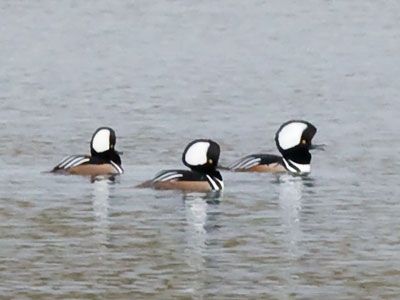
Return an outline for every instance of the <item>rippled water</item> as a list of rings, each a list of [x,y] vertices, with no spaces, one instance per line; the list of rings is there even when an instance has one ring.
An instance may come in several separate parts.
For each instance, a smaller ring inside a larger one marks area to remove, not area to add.
[[[399,118],[400,36],[399,1],[380,1],[238,1],[10,1],[5,0],[0,3],[0,284],[0,299],[256,299],[400,299],[400,252],[399,158],[400,151]],[[275,153],[274,134],[281,123],[294,118],[306,119],[317,126],[316,142],[328,144],[326,151],[313,154],[311,175],[303,178],[288,175],[223,173],[226,189],[221,195],[187,194],[171,191],[139,190],[132,188],[162,169],[182,167],[181,152],[190,140],[201,137],[213,138],[221,144],[221,163],[225,165],[248,153]],[[89,139],[96,127],[111,125],[116,131],[126,173],[117,182],[97,181],[92,184],[88,178],[44,175],[65,155],[89,153]]]

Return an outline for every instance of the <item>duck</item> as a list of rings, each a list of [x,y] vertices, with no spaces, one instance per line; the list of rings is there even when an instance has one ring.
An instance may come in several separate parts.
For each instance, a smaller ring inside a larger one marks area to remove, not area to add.
[[[190,142],[186,147],[182,155],[182,163],[190,169],[188,170],[173,169],[171,170],[163,170],[156,174],[153,179],[147,181],[137,186],[139,188],[153,188],[159,190],[178,190],[186,192],[202,192],[221,191],[224,187],[223,179],[220,172],[217,169],[220,152],[220,146],[214,141],[210,139],[197,139]]]
[[[90,144],[91,155],[74,155],[68,156],[61,160],[50,172],[58,174],[80,175],[89,176],[114,175],[119,175],[124,173],[121,162],[120,154],[123,154],[115,149],[116,139],[115,131],[109,127],[101,127],[96,130],[92,136]]]
[[[227,169],[236,172],[288,172],[294,174],[308,174],[311,170],[311,159],[312,157],[310,151],[314,149],[324,150],[324,145],[316,145],[312,144],[312,140],[317,131],[317,128],[309,122],[302,120],[291,120],[282,124],[277,131],[275,135],[275,141],[277,148],[281,155],[267,154],[251,154],[240,159],[231,164]]]

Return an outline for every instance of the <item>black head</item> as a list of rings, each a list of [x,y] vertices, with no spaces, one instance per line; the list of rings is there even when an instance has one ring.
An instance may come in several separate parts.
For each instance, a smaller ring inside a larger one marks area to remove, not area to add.
[[[119,154],[115,149],[116,140],[116,136],[114,130],[108,127],[99,127],[95,132],[92,137],[91,142],[91,156],[104,160],[111,160],[121,166],[121,160]]]
[[[300,120],[291,120],[281,125],[276,134],[275,139],[278,149],[282,155],[284,160],[285,166],[288,170],[294,173],[305,173],[310,172],[311,155],[309,151],[312,147],[312,140],[317,130],[315,126],[308,122]]]
[[[220,149],[219,145],[215,142],[209,139],[198,139],[189,143],[186,147],[183,153],[182,158],[183,163],[190,168],[195,171],[204,172],[208,173],[211,172],[215,172],[217,167],[220,153]]]

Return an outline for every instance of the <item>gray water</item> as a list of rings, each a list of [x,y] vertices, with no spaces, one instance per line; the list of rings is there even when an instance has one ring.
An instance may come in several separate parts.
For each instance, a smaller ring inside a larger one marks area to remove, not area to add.
[[[0,299],[324,299],[400,299],[400,257],[399,152],[400,2],[396,0],[278,1],[249,0],[203,1],[166,0],[154,1],[54,1],[2,0],[0,8]],[[308,177],[294,177],[290,175],[223,173],[226,189],[221,195],[185,194],[175,191],[140,190],[132,188],[164,168],[182,168],[181,153],[188,142],[195,138],[213,138],[222,146],[221,164],[226,165],[249,153],[276,153],[274,134],[280,124],[291,119],[306,119],[319,128],[314,142],[327,144],[326,151],[313,153],[312,172]],[[88,178],[43,174],[66,155],[88,153],[90,137],[96,128],[105,125],[113,127],[117,134],[117,148],[125,153],[122,158],[126,173],[115,182],[97,181],[92,184]]]

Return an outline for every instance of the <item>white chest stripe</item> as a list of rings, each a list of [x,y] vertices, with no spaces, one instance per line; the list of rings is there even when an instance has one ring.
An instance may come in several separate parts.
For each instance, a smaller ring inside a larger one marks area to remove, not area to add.
[[[206,176],[208,179],[211,186],[213,190],[219,190],[219,188],[216,183],[211,177],[212,176],[207,175]]]
[[[310,164],[299,164],[289,160],[290,161],[286,161],[286,159],[283,159],[285,165],[288,170],[293,173],[309,173],[311,169],[311,168]],[[294,169],[291,165],[292,165],[297,168],[298,168],[298,170]]]
[[[221,190],[224,189],[224,185],[223,181],[216,178],[213,178],[220,184],[221,188],[220,187]]]
[[[112,161],[110,161],[111,165],[117,170],[119,174],[123,174],[124,172],[124,170],[119,165]]]
[[[224,187],[223,181],[220,180],[214,177],[209,176],[211,175],[206,175],[206,177],[207,177],[210,184],[213,190],[222,190]]]

